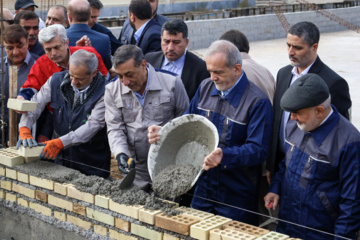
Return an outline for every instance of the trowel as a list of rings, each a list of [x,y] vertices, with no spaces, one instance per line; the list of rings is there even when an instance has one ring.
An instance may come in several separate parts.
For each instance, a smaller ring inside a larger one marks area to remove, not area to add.
[[[131,186],[135,178],[136,172],[135,168],[132,168],[125,176],[122,180],[119,187],[121,190],[125,189]]]

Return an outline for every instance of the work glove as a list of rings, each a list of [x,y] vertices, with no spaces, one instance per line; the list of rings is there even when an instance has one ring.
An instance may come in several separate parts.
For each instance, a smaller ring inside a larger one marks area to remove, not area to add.
[[[55,158],[58,154],[64,147],[62,141],[58,138],[55,139],[43,142],[45,145],[46,143],[45,147],[39,157],[40,159],[49,160],[54,160]]]
[[[135,167],[135,161],[131,158],[129,158],[125,153],[121,153],[117,155],[116,158],[118,162],[118,167],[119,171],[125,174],[127,174],[130,170],[131,169]]]
[[[17,143],[16,148],[19,149],[20,145],[23,145],[25,147],[30,146],[28,147],[32,148],[32,146],[38,146],[38,144],[33,137],[29,128],[27,127],[20,127],[19,130],[19,134],[20,138]]]

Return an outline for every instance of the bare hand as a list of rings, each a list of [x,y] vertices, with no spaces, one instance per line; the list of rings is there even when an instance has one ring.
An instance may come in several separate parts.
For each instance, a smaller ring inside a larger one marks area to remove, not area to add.
[[[19,95],[18,94],[17,99],[20,100],[24,101],[25,99],[23,96]],[[28,111],[22,111],[14,110],[15,112],[19,114],[23,114],[27,112]]]
[[[266,175],[268,184],[270,185],[271,181],[271,172],[267,170],[266,171]]]
[[[91,42],[90,38],[87,37],[87,35],[84,35],[83,37],[76,42],[76,46],[81,47],[91,47]]]
[[[204,170],[206,170],[206,171],[219,165],[221,162],[223,156],[223,152],[221,148],[217,148],[213,151],[205,158],[203,166]]]
[[[277,194],[269,192],[264,198],[265,206],[268,209],[276,210],[277,206],[279,202],[280,197]]]
[[[158,132],[160,131],[161,127],[162,126],[153,125],[149,127],[148,128],[148,135],[149,143],[152,144],[160,140],[160,134]]]

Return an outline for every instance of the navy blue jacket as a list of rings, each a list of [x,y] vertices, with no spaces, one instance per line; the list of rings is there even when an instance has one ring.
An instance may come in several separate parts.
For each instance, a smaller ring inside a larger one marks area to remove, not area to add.
[[[120,41],[116,39],[116,38],[109,29],[102,25],[98,23],[95,23],[91,29],[98,32],[108,35],[110,39],[111,47],[111,54],[113,55],[117,49],[119,47],[123,45]]]
[[[279,218],[288,221],[356,240],[355,234],[360,228],[360,132],[333,107],[334,112],[321,126],[310,132],[304,132],[297,127],[296,121],[290,120],[287,125],[286,134],[286,156],[280,165],[280,169],[271,183],[269,191],[280,195],[280,205]],[[278,231],[296,238],[307,239],[338,239],[331,236],[283,222],[279,222]]]
[[[56,162],[70,168],[78,170],[87,175],[95,175],[106,178],[109,176],[111,155],[107,137],[106,126],[98,132],[95,135],[89,142],[67,148],[61,151],[57,157]],[[83,104],[78,106],[73,109],[70,105],[69,100],[64,98],[64,96],[61,91],[60,86],[64,79],[64,77],[69,71],[63,71],[54,74],[52,77],[51,86],[51,106],[53,110],[53,125],[56,137],[59,137],[77,129],[85,123],[92,110],[101,97],[104,95],[106,82],[104,78],[102,84],[94,93],[90,99]],[[73,162],[62,160],[62,158],[73,161]],[[86,166],[82,164],[90,165],[91,167]]]
[[[29,49],[29,52],[38,56],[39,57],[45,54],[45,52],[42,45],[41,45],[39,41],[37,41],[35,45]]]
[[[149,52],[153,52],[160,51],[161,49],[161,26],[153,19],[151,19],[147,24],[144,29],[140,37],[138,43],[137,41],[136,46],[140,47],[142,50],[144,55]]]
[[[256,215],[245,212],[238,209],[202,199],[202,198],[208,199],[257,212],[257,192],[261,175],[261,169],[262,163],[266,160],[270,141],[272,121],[272,106],[266,94],[254,84],[248,80],[244,72],[240,81],[225,98],[220,97],[220,92],[216,89],[215,85],[210,79],[206,79],[201,83],[199,88],[191,102],[187,113],[198,114],[207,117],[217,128],[219,135],[219,146],[223,152],[223,157],[220,165],[205,172],[199,178],[191,206],[194,208],[224,216],[236,220],[256,225],[258,220]]]
[[[111,57],[111,49],[109,36],[106,35],[95,31],[90,28],[87,24],[73,24],[67,29],[66,30],[67,35],[69,39],[69,46],[76,46],[76,42],[80,39],[85,35],[86,35],[90,38],[92,47],[94,47],[96,50],[101,56],[107,69],[109,70],[112,66]]]

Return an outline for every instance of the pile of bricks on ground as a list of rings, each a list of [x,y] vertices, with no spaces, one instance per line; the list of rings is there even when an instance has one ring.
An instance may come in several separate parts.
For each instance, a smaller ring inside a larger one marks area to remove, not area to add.
[[[189,208],[182,207],[178,208],[182,213],[176,216],[168,216],[163,214],[161,210],[148,210],[139,205],[128,206],[114,202],[106,196],[94,195],[77,190],[74,185],[56,182],[25,174],[14,169],[15,165],[23,163],[25,159],[15,149],[0,149],[0,178],[1,182],[0,193],[0,202],[6,201],[15,203],[24,207],[29,208],[45,216],[54,218],[59,221],[71,223],[82,229],[113,239],[120,239],[124,240],[141,238],[158,240],[195,239],[207,240],[258,239],[266,240],[275,239],[292,239],[288,236],[239,222],[223,217]]]

